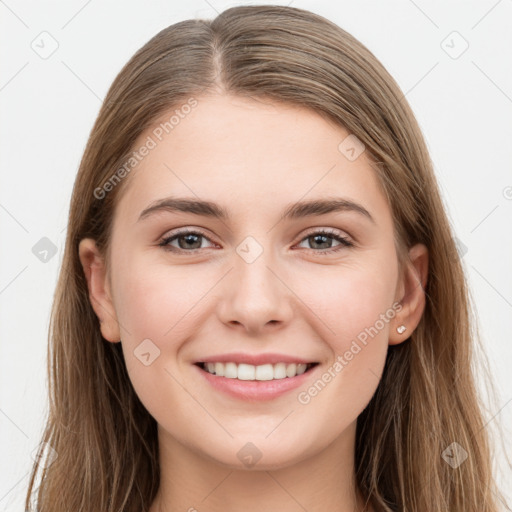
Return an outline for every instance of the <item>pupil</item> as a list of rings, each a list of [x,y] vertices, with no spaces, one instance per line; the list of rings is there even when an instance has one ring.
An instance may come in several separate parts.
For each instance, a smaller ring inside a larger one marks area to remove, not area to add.
[[[187,244],[191,243],[192,245],[194,242],[194,238],[198,239],[199,238],[198,235],[192,234],[186,234],[188,235],[184,235],[179,239],[184,239],[186,240],[185,244]],[[180,247],[183,248],[191,248],[187,245],[185,246],[187,247]],[[181,244],[179,245],[181,246]],[[193,248],[195,248],[194,246]]]
[[[316,243],[316,239],[323,239],[323,242],[319,242],[320,244],[323,243],[328,243],[324,240],[330,238],[324,235],[314,235],[311,237],[314,241],[314,243]],[[324,246],[323,248],[325,248]],[[328,246],[327,248],[329,248]]]

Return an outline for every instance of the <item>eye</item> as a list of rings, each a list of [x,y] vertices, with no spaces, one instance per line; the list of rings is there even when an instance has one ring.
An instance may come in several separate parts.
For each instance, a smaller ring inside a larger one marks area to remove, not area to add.
[[[182,230],[160,240],[159,246],[163,246],[166,250],[178,252],[193,252],[201,248],[201,242],[197,240],[203,239],[210,240],[204,234],[198,231],[186,230]],[[174,241],[178,241],[178,247],[173,247],[170,243]]]
[[[314,252],[325,253],[332,253],[347,247],[352,247],[354,244],[347,238],[341,235],[338,231],[331,229],[322,229],[324,230],[311,231],[306,237],[301,240],[301,244],[304,241],[308,241],[313,247]],[[329,247],[333,242],[329,243],[329,239],[333,239],[339,242],[338,246],[334,248]],[[322,250],[314,250],[315,245],[325,246],[319,248]],[[328,247],[325,247],[326,243]]]
[[[202,248],[201,239],[211,241],[205,234],[199,231],[185,229],[174,233],[162,239],[159,245],[165,249],[174,252],[186,252],[193,253]],[[330,229],[324,229],[310,232],[301,242],[306,241],[313,245],[323,245],[320,250],[310,249],[314,252],[322,254],[335,252],[347,247],[352,247],[354,244],[345,237],[341,235],[338,231]],[[334,248],[328,246],[333,244],[328,239],[339,241],[339,245]],[[171,242],[178,242],[178,247],[172,246]],[[324,247],[327,243],[328,247]]]

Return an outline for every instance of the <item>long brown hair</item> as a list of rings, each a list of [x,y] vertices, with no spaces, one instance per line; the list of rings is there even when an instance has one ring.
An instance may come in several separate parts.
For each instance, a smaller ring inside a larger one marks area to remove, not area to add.
[[[420,241],[429,249],[429,277],[426,289],[426,307],[419,325],[406,342],[389,348],[384,373],[373,398],[358,418],[355,455],[357,484],[364,497],[379,511],[404,511],[497,512],[497,490],[493,481],[489,439],[472,368],[477,338],[465,276],[433,171],[433,167],[420,129],[400,88],[374,55],[355,38],[327,19],[302,9],[269,5],[232,7],[213,20],[187,20],[165,28],[140,49],[121,70],[109,90],[92,129],[73,188],[65,250],[51,314],[48,351],[49,413],[39,452],[39,464],[34,464],[26,499],[27,512],[34,497],[38,512],[141,512],[149,509],[159,485],[157,424],[138,399],[127,373],[120,344],[103,340],[97,319],[89,300],[87,282],[77,253],[80,239],[93,237],[107,258],[114,209],[130,176],[126,176],[115,186],[104,186],[128,159],[140,134],[160,115],[206,93],[226,93],[305,106],[346,129],[364,143],[385,192],[393,214],[401,262],[406,258],[407,248]],[[456,441],[469,457],[456,468],[447,463],[442,455]],[[41,472],[40,484],[35,490],[38,468]]]

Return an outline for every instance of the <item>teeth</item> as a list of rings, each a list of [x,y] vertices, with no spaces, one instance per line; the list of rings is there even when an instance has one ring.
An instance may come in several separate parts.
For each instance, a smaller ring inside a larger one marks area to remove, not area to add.
[[[221,363],[214,363],[214,372],[215,374],[220,376],[224,376],[224,365]]]
[[[297,372],[296,373],[297,365],[295,364],[289,364],[286,368],[286,376],[289,377],[293,377]]]
[[[256,366],[242,363],[237,365],[233,362],[222,363],[218,362],[214,363],[209,362],[203,364],[203,368],[210,373],[218,376],[222,376],[228,378],[243,380],[256,380],[260,381],[289,378],[299,375],[305,372],[313,364],[293,363],[289,364],[283,363],[271,364],[267,364]]]

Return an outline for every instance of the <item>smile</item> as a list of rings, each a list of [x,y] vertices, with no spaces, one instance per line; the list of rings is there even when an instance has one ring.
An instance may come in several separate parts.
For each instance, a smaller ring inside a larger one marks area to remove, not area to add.
[[[316,369],[322,366],[318,363],[286,363],[282,362],[253,365],[247,363],[223,362],[210,362],[199,362],[192,365],[199,373],[200,377],[208,386],[226,396],[242,401],[255,402],[273,400],[305,384],[314,377],[310,374],[316,373]]]
[[[207,363],[197,363],[201,368],[211,374],[216,376],[247,381],[264,381],[275,380],[294,377],[302,374],[318,363],[286,363],[282,362],[274,364],[265,364],[257,366],[243,363],[238,364],[234,362],[209,362]]]

